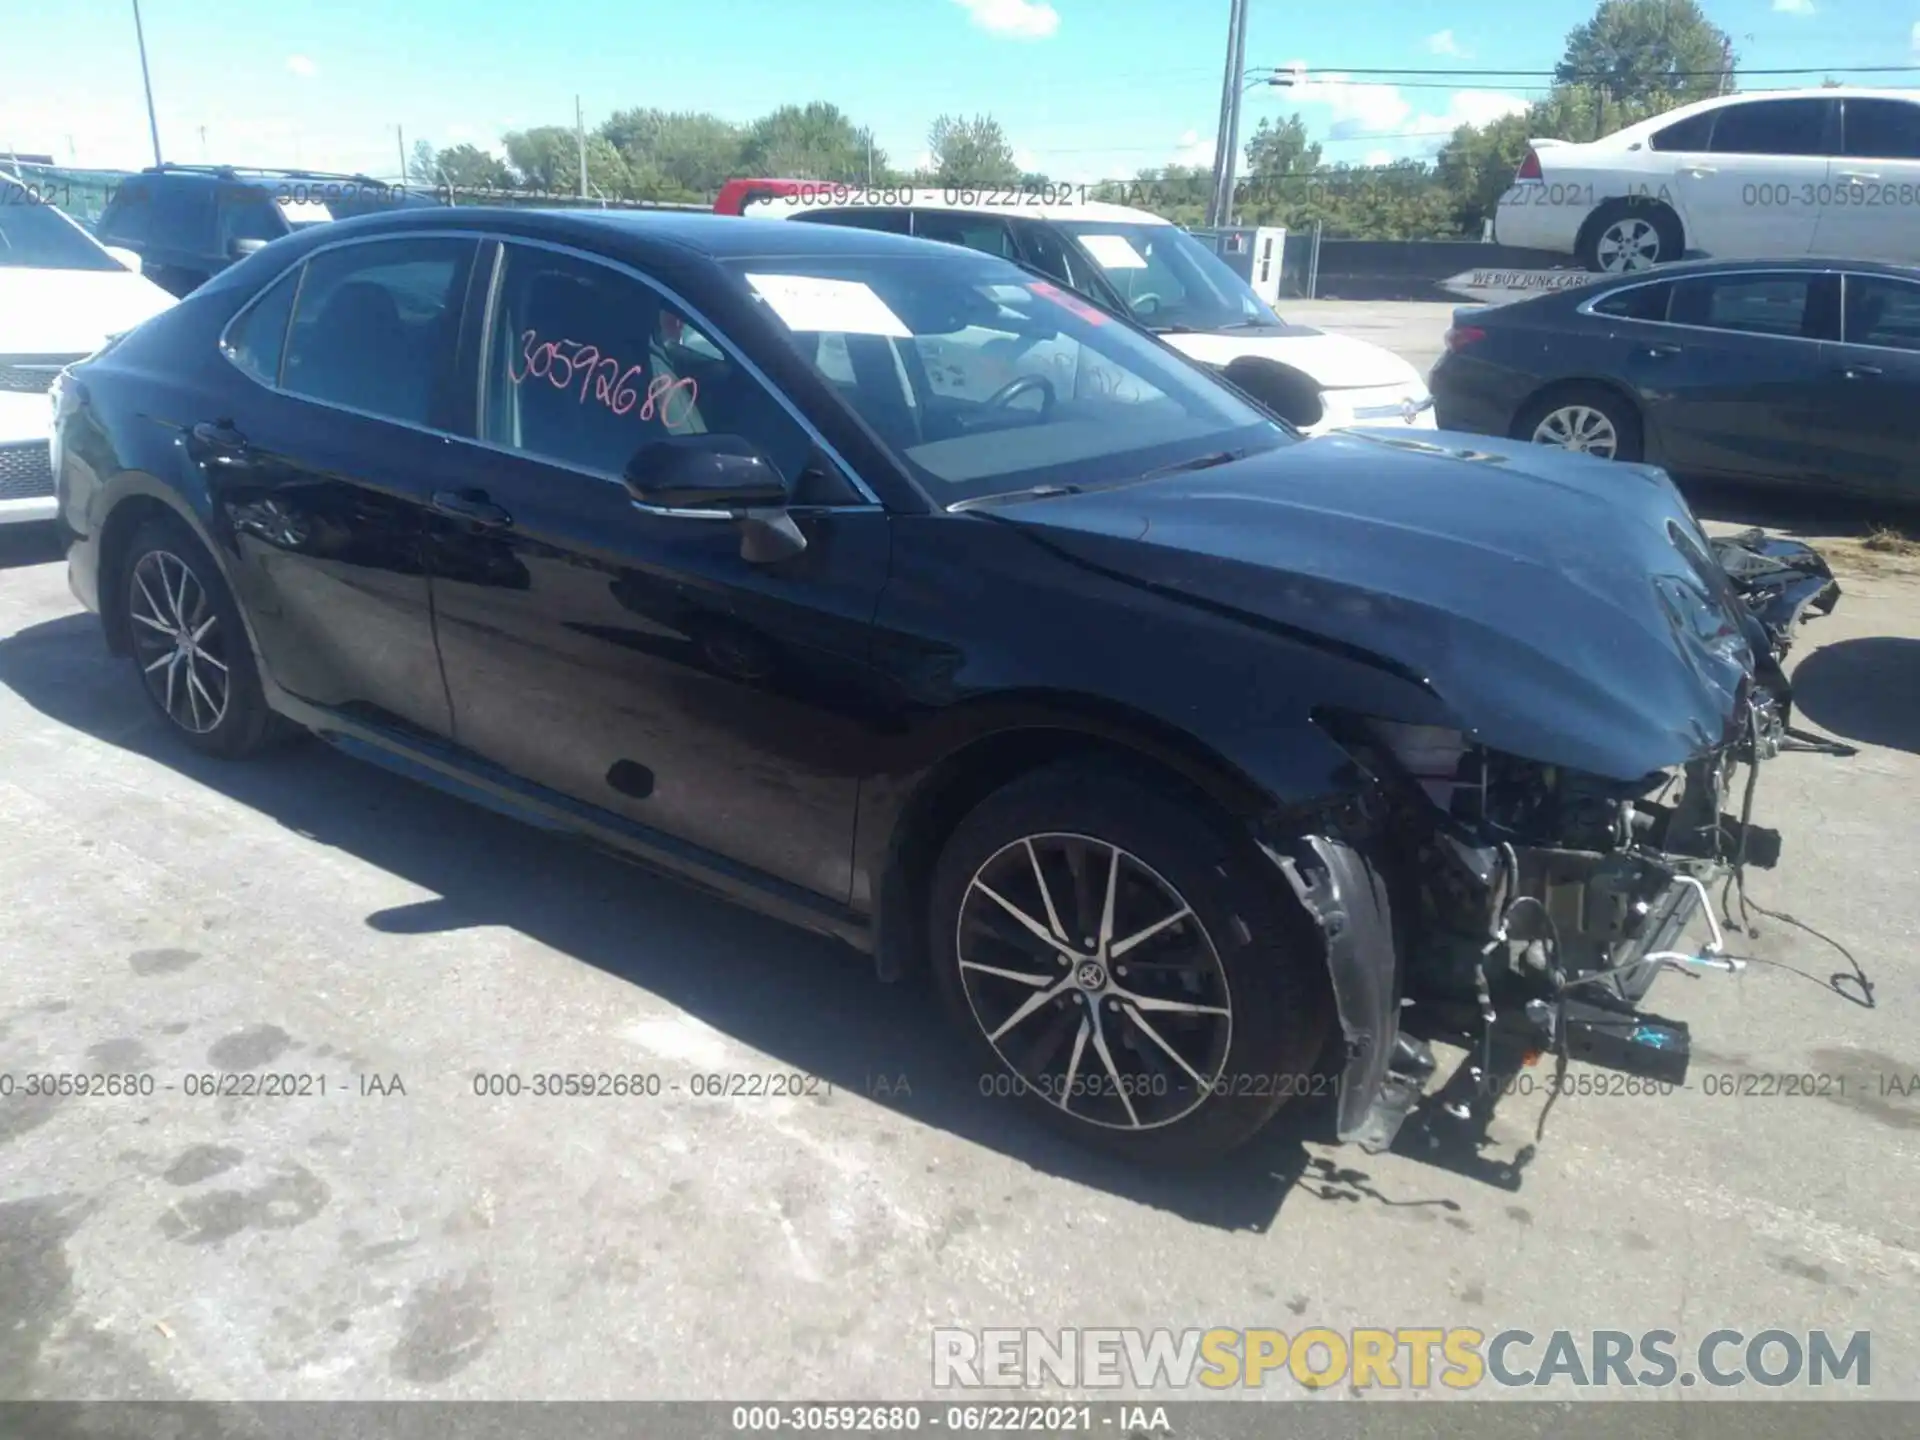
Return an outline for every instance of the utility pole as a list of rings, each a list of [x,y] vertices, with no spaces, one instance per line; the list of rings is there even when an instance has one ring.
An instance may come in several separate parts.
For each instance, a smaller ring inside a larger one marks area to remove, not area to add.
[[[579,198],[585,200],[588,196],[587,165],[587,153],[580,97],[576,94],[576,135],[578,146],[579,168],[579,183],[578,190]]]
[[[138,0],[133,0],[133,11],[136,27],[136,34],[141,64],[155,165],[163,164],[154,105]]]
[[[1723,35],[1721,54],[1722,65],[1720,81],[1717,94],[1723,96],[1732,93],[1732,57],[1730,36]]]
[[[1225,224],[1230,216],[1244,65],[1244,51],[1248,0],[1231,0],[1228,46],[1214,162],[1214,193],[1208,209],[1207,222],[1211,227]]]
[[[401,185],[405,186],[409,181],[407,153],[405,147],[403,125],[396,123],[397,147],[400,161],[399,180]]]

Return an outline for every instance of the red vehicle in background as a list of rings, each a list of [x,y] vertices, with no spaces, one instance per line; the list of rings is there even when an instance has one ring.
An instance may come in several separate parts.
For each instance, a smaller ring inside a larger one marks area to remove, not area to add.
[[[731,179],[721,187],[713,207],[715,213],[739,216],[744,214],[747,205],[756,201],[798,194],[805,188],[821,188],[820,183],[789,179]]]

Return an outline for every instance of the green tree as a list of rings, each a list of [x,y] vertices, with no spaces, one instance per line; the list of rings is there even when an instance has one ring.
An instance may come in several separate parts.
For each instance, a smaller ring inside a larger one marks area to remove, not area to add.
[[[1263,118],[1245,148],[1246,171],[1250,177],[1268,178],[1310,172],[1319,168],[1322,154],[1320,145],[1309,141],[1302,117],[1297,112],[1283,122],[1270,117]]]
[[[421,186],[432,186],[444,183],[435,148],[430,141],[422,139],[416,141],[408,158],[406,172],[401,179],[408,183]]]
[[[874,144],[871,131],[856,126],[840,108],[827,102],[812,102],[805,106],[786,105],[755,121],[747,130],[741,152],[742,167],[757,176],[855,183],[864,183],[871,172],[877,179],[886,167],[886,154]]]
[[[1720,94],[1736,61],[1729,35],[1709,21],[1696,0],[1603,0],[1592,19],[1571,30],[1556,75],[1560,83],[1592,86],[1602,91],[1611,103],[1637,106],[1658,103],[1661,109]]]
[[[705,112],[670,112],[650,108],[619,111],[600,126],[598,133],[619,151],[628,169],[631,188],[637,198],[687,201],[709,197],[728,179],[742,173],[743,132],[739,126]]]
[[[573,128],[549,125],[509,133],[502,138],[508,158],[524,189],[546,193],[577,194],[579,183],[579,141]],[[589,194],[596,197],[626,198],[632,188],[627,167],[619,151],[601,134],[587,136],[587,173]]]
[[[436,160],[439,182],[460,189],[484,190],[489,189],[504,190],[512,188],[515,178],[506,163],[490,153],[470,144],[464,143],[439,151]]]
[[[1009,185],[1020,179],[1021,171],[1002,127],[988,114],[968,118],[942,114],[930,125],[928,143],[933,160],[933,180],[940,185]]]

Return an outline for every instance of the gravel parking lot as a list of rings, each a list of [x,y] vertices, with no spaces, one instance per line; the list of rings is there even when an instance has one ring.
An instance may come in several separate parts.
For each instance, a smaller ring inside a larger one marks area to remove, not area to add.
[[[0,534],[0,825],[8,839],[0,961],[0,1075],[82,1070],[153,1077],[152,1094],[0,1098],[0,1397],[149,1399],[907,1397],[929,1395],[932,1326],[1454,1326],[1676,1331],[1684,1346],[1714,1329],[1873,1332],[1873,1398],[1920,1398],[1919,1042],[1914,977],[1920,929],[1920,575],[1848,569],[1839,613],[1812,624],[1797,656],[1804,724],[1862,747],[1852,760],[1788,754],[1764,774],[1757,818],[1785,833],[1783,865],[1753,877],[1752,896],[1845,944],[1875,982],[1871,1009],[1829,978],[1852,968],[1832,946],[1765,916],[1742,977],[1663,978],[1649,1004],[1692,1024],[1698,1056],[1692,1089],[1665,1097],[1571,1094],[1556,1105],[1536,1157],[1505,1183],[1496,1172],[1534,1138],[1537,1095],[1503,1104],[1484,1165],[1331,1145],[1328,1116],[1309,1107],[1223,1167],[1200,1175],[1146,1177],[1065,1147],[962,1073],[929,996],[876,983],[859,957],[311,744],[248,766],[205,761],[169,741],[67,590],[62,564],[33,536]],[[1320,305],[1284,312],[1391,344],[1425,368],[1449,307]],[[662,1077],[652,1098],[482,1098],[478,1073],[609,1072]],[[215,1071],[311,1077],[295,1098],[198,1096],[196,1076]],[[798,1096],[695,1097],[696,1075],[808,1076]],[[1771,1075],[1833,1076],[1812,1093],[1762,1093]],[[1703,1074],[1736,1077],[1732,1095],[1706,1093]]]

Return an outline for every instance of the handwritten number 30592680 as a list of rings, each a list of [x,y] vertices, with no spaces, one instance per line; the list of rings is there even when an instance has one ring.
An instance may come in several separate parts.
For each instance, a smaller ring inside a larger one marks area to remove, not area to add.
[[[596,347],[567,339],[539,342],[536,331],[529,329],[520,336],[524,368],[517,371],[510,357],[507,368],[508,378],[518,386],[530,377],[547,378],[557,389],[568,390],[578,381],[581,404],[591,396],[622,417],[639,405],[638,420],[651,421],[657,413],[668,430],[681,431],[687,426],[697,401],[698,388],[694,379],[657,376],[642,393],[631,382],[644,371],[644,364],[623,369],[615,357],[601,355]]]

